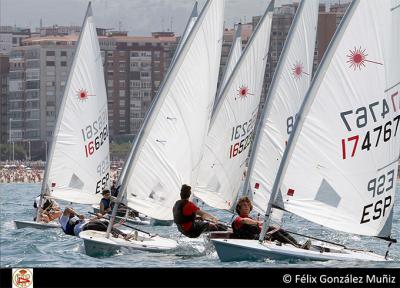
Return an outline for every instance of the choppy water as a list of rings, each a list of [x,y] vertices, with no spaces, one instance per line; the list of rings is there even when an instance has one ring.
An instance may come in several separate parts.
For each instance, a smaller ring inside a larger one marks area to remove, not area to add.
[[[13,220],[31,220],[33,213],[33,200],[40,192],[40,184],[1,184],[0,192],[0,267],[124,267],[278,267],[400,267],[400,243],[392,246],[390,256],[395,261],[388,263],[348,262],[331,261],[323,262],[311,262],[301,261],[295,262],[281,261],[249,262],[245,261],[224,263],[220,262],[216,253],[212,247],[205,248],[205,243],[203,239],[190,239],[180,235],[175,226],[170,227],[154,226],[138,226],[138,228],[167,237],[177,239],[180,244],[175,251],[166,253],[136,252],[130,252],[124,251],[120,254],[109,257],[95,258],[87,256],[84,251],[83,241],[77,237],[65,235],[60,229],[39,230],[28,228],[18,230],[14,228]],[[382,255],[386,252],[387,242],[370,237],[356,236],[338,232],[309,222],[292,215],[284,215],[284,225],[286,229],[338,242],[354,248],[368,249]],[[393,221],[393,238],[400,239],[400,204],[397,196],[396,200]],[[221,221],[230,222],[231,214],[203,207],[207,211],[217,216]],[[93,210],[87,205],[73,205],[78,211],[86,213]],[[68,203],[59,202],[62,208]],[[397,192],[400,193],[400,185],[398,181]],[[304,241],[300,237],[296,237],[301,241]]]

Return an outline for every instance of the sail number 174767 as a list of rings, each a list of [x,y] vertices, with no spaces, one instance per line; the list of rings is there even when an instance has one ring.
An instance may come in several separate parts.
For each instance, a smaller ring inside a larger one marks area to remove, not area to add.
[[[375,101],[367,106],[363,106],[353,110],[344,111],[339,114],[343,123],[348,132],[351,132],[356,129],[362,129],[365,127],[371,127],[367,124],[380,122],[382,119],[386,120],[390,118],[387,122],[370,130],[365,132],[365,135],[357,134],[341,139],[342,160],[352,158],[355,156],[358,147],[361,147],[361,151],[368,151],[372,148],[377,147],[382,143],[388,142],[392,138],[396,137],[398,131],[400,119],[400,114],[397,113],[400,109],[400,93],[397,91],[390,94],[390,99],[388,100],[384,98],[380,101]],[[396,114],[399,114],[392,119],[390,116]]]

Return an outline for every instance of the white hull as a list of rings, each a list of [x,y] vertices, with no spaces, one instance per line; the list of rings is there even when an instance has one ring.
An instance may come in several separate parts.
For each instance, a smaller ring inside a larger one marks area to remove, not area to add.
[[[309,250],[301,249],[288,244],[277,245],[277,243],[268,241],[261,243],[257,240],[231,239],[211,239],[219,257],[222,262],[234,261],[257,260],[273,259],[274,260],[309,260],[316,261],[339,260],[352,261],[356,260],[367,261],[387,261],[385,257],[371,252],[347,249],[340,246],[328,245],[325,243],[318,242],[318,246],[313,244]],[[329,252],[324,249],[320,249],[321,247],[330,249]]]
[[[148,251],[153,252],[165,252],[176,248],[179,244],[174,240],[165,238],[158,236],[151,237],[144,233],[138,232],[137,238],[131,239],[129,241],[122,238],[116,238],[111,235],[108,239],[105,236],[106,232],[88,230],[80,232],[79,237],[84,240],[85,251],[88,256],[103,256],[115,254],[123,249]]]
[[[48,223],[31,221],[22,221],[14,220],[14,222],[16,229],[31,228],[40,229],[44,229],[61,228],[61,226],[59,223],[55,222]]]

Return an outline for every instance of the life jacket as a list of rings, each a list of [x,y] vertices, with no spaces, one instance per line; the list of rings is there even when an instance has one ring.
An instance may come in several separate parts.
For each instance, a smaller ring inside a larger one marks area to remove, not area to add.
[[[235,236],[236,237],[240,239],[258,239],[260,231],[258,225],[254,224],[247,224],[243,223],[239,229],[234,225],[235,223],[235,221],[233,221],[231,227],[232,225],[233,232]]]
[[[183,209],[185,205],[190,201],[187,200],[178,200],[174,205],[173,210],[173,214],[174,222],[179,225],[190,222],[194,221],[196,217],[196,214],[194,213],[188,216],[183,215]]]
[[[65,233],[72,236],[75,236],[74,232],[74,228],[75,226],[79,221],[79,219],[75,221],[71,220],[76,216],[70,216],[69,221],[67,223],[66,228],[62,227],[62,228],[64,232]]]
[[[112,210],[113,206],[113,202],[112,204],[110,199],[108,199],[103,198],[102,197],[101,202],[103,205],[104,206],[104,210],[108,209],[110,206]],[[110,210],[109,214],[111,212]]]

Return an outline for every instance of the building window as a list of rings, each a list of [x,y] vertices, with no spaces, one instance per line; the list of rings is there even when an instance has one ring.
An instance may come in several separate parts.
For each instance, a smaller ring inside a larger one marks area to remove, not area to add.
[[[130,87],[133,88],[140,88],[140,81],[130,80]]]
[[[67,56],[67,52],[65,51],[61,51],[61,56]]]
[[[148,72],[141,72],[141,78],[146,78],[150,77],[150,73]]]
[[[67,62],[65,61],[61,61],[61,65],[62,67],[66,67],[67,66]]]
[[[46,56],[55,56],[55,51],[46,51]]]
[[[55,61],[46,61],[46,66],[55,66]]]
[[[151,82],[142,82],[141,84],[141,88],[151,88],[152,87]]]

